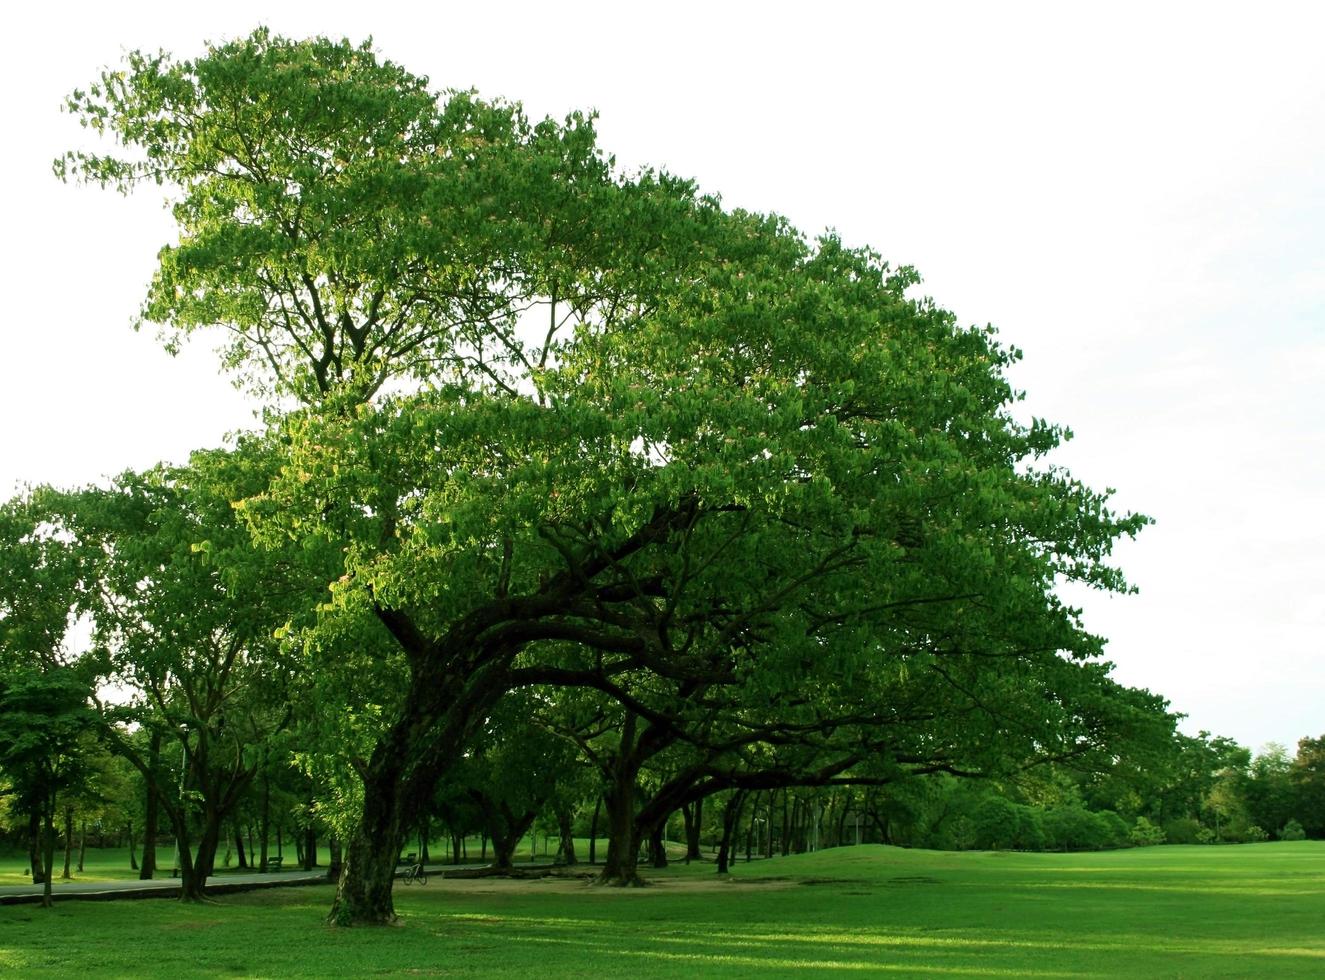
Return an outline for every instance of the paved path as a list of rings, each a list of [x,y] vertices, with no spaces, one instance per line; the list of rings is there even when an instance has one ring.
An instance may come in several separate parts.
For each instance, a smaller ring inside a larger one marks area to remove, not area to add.
[[[147,881],[132,879],[101,881],[55,881],[52,891],[53,899],[104,900],[122,898],[176,897],[180,890],[180,880],[170,877],[160,877]],[[326,868],[313,871],[298,870],[265,873],[213,875],[207,879],[207,889],[216,894],[228,892],[289,885],[305,885],[327,882]],[[0,905],[40,902],[42,885],[0,885]]]
[[[53,900],[103,900],[177,897],[180,891],[179,879],[165,877],[147,881],[132,879],[88,882],[75,880],[70,882],[56,881],[53,888]],[[207,889],[210,895],[275,887],[328,883],[327,872],[325,868],[313,871],[296,870],[264,873],[212,875],[207,879]],[[42,885],[0,885],[0,905],[36,903],[42,899]],[[428,874],[441,877],[450,872],[470,872],[487,868],[488,864],[429,864],[426,869]],[[403,866],[397,873],[398,877],[404,873]]]

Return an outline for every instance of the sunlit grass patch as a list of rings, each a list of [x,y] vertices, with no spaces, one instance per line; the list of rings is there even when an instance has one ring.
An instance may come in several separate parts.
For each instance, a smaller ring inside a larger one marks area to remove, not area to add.
[[[63,904],[49,912],[30,907],[0,908],[0,968],[17,976],[536,976],[791,976],[869,973],[926,976],[1321,976],[1325,969],[1325,843],[1306,842],[1218,848],[1161,848],[1087,855],[943,853],[876,847],[848,848],[737,865],[729,881],[719,881],[711,864],[680,865],[652,874],[659,887],[634,890],[597,888],[573,877],[536,882],[435,880],[423,888],[397,890],[399,928],[334,930],[322,922],[332,894],[326,886],[222,896],[216,903],[193,908],[168,901]]]

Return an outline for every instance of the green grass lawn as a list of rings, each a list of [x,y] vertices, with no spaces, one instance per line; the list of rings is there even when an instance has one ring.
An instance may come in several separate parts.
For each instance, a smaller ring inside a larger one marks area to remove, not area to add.
[[[321,923],[332,894],[324,885],[224,896],[213,904],[192,907],[161,900],[105,903],[65,902],[49,912],[33,906],[0,907],[0,971],[22,976],[138,977],[433,976],[750,976],[871,972],[891,975],[1082,977],[1088,976],[1195,977],[1325,976],[1325,841],[1214,847],[1165,847],[1092,854],[943,853],[864,846],[738,865],[730,881],[718,881],[711,865],[678,866],[652,874],[656,887],[631,890],[603,889],[573,879],[434,881],[424,887],[397,887],[398,929],[333,930]]]

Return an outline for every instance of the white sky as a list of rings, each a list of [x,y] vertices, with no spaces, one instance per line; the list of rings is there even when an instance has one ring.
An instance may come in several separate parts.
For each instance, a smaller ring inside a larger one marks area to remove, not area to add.
[[[1119,680],[1161,692],[1190,717],[1183,727],[1230,736],[1249,746],[1325,733],[1325,128],[1324,7],[1318,4],[1150,4],[690,3],[226,3],[43,4],[0,12],[4,152],[5,230],[0,242],[0,495],[22,482],[79,483],[210,445],[250,420],[251,406],[229,386],[203,342],[173,360],[128,327],[172,223],[155,198],[60,185],[50,174],[51,159],[83,137],[60,99],[129,49],[163,47],[185,58],[263,23],[286,35],[373,36],[380,52],[433,82],[522,100],[532,116],[598,108],[602,144],[625,165],[650,163],[696,179],[731,205],[781,212],[809,233],[829,227],[923,273],[926,291],[968,323],[993,322],[1027,357],[1014,376],[1031,412],[1072,427],[1078,437],[1056,457],[1092,486],[1118,488],[1117,502],[1159,520],[1118,557],[1142,594],[1123,598],[1080,597],[1090,627],[1109,636]]]

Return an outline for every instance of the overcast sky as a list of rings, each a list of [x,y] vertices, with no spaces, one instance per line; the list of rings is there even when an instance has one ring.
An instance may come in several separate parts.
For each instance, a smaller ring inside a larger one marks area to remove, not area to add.
[[[80,483],[219,443],[226,432],[251,423],[252,405],[230,387],[204,342],[173,359],[129,325],[172,224],[158,197],[60,185],[51,175],[50,160],[83,137],[60,99],[132,48],[165,48],[184,58],[263,23],[286,35],[372,36],[380,52],[442,87],[522,100],[532,116],[597,108],[601,142],[623,165],[653,164],[692,178],[733,206],[782,213],[811,234],[828,227],[924,274],[924,291],[970,324],[992,323],[1026,355],[1013,380],[1027,392],[1025,411],[1070,426],[1077,436],[1056,458],[1093,487],[1116,487],[1119,506],[1151,514],[1158,523],[1117,555],[1141,593],[1120,599],[1077,595],[1090,627],[1108,637],[1119,680],[1160,692],[1189,717],[1183,728],[1224,734],[1252,747],[1325,733],[1325,73],[1325,6],[1270,5],[826,3],[252,3],[29,4],[2,12],[5,223],[0,337],[0,494],[23,482]]]

